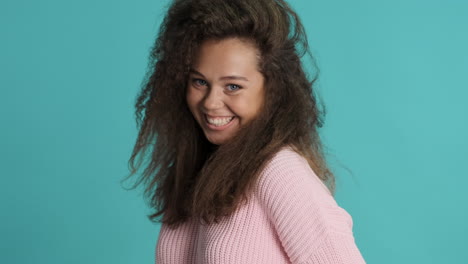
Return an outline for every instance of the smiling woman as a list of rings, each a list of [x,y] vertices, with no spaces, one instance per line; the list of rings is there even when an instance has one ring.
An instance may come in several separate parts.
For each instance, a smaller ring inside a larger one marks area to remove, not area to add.
[[[141,164],[147,150],[151,150],[149,163],[137,185],[142,182],[146,185],[145,192],[154,211],[149,217],[153,221],[162,223],[155,250],[157,263],[345,263],[365,263],[354,241],[352,217],[334,201],[334,177],[326,164],[318,131],[322,124],[322,114],[316,101],[313,86],[315,79],[309,80],[299,59],[309,50],[301,20],[284,0],[174,0],[170,6],[154,45],[147,78],[136,103],[136,113],[140,131],[130,161],[133,176]],[[134,163],[136,158],[140,158],[136,169]]]
[[[187,85],[187,101],[188,107],[202,129],[207,139],[212,143],[218,145],[225,143],[236,134],[241,127],[246,125],[258,115],[263,104],[264,92],[264,78],[258,69],[258,51],[254,45],[246,40],[242,40],[238,38],[228,38],[221,40],[209,40],[204,42],[197,53],[193,67],[199,70],[191,70],[189,81]]]

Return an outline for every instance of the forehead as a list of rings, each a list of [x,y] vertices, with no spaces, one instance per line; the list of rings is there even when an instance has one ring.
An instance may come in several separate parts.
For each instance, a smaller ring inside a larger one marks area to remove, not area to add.
[[[258,50],[252,42],[237,38],[227,38],[229,39],[215,40],[206,40],[202,42],[194,56],[194,61],[193,65],[195,69],[202,71],[205,70],[217,72],[223,70],[223,71],[242,70],[256,70],[258,65]]]

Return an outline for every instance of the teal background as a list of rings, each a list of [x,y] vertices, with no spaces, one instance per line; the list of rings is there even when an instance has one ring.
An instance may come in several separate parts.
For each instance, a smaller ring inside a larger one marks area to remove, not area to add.
[[[125,191],[119,182],[127,173],[127,162],[137,134],[133,114],[133,103],[146,69],[147,58],[167,1],[60,1],[56,0],[24,1],[3,0],[0,4],[0,101],[1,135],[0,139],[1,185],[0,263],[154,263],[154,251],[160,226],[150,223],[146,216],[149,211],[142,199],[141,190]],[[322,132],[338,182],[336,199],[353,217],[356,242],[368,263],[468,263],[467,193],[468,177],[468,85],[468,2],[460,0],[352,1],[296,1],[289,1],[300,15],[306,27],[312,51],[321,71],[317,87],[327,107],[326,122]]]

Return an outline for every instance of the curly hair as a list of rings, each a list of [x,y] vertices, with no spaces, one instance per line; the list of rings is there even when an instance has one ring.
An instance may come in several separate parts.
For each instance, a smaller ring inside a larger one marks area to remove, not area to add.
[[[286,144],[306,158],[312,169],[334,195],[335,181],[334,176],[327,166],[318,129],[323,126],[325,111],[319,108],[313,86],[319,72],[310,79],[305,71],[301,59],[306,53],[312,58],[303,26],[298,16],[284,0],[174,0],[169,6],[150,54],[148,70],[135,104],[136,120],[139,132],[129,163],[131,170],[129,177],[137,172],[149,150],[149,162],[133,188],[143,182],[145,189],[144,194],[154,212],[148,216],[152,222],[160,221],[174,227],[193,216],[210,223],[231,214],[248,195],[268,160]],[[220,40],[231,37],[246,39],[252,42],[260,53],[258,67],[265,79],[265,103],[259,116],[247,126],[243,128],[227,143],[217,146],[209,142],[189,110],[185,97],[188,75],[198,48],[206,39]]]

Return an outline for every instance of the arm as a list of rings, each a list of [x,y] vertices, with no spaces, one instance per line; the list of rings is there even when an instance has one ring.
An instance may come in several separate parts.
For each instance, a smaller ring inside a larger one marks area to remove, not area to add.
[[[292,150],[283,150],[278,153],[269,163],[261,174],[256,192],[257,197],[267,213],[291,262],[305,264],[311,263],[330,264],[359,264],[365,262],[355,243],[352,231],[353,222],[351,217],[345,210],[338,206],[335,200],[326,187],[311,169],[305,159]]]

